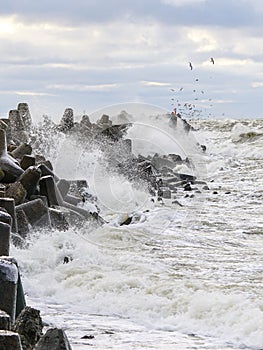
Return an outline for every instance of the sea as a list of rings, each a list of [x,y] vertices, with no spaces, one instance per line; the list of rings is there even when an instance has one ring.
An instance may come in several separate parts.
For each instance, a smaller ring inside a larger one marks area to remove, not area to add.
[[[188,195],[179,189],[174,198],[161,201],[152,198],[142,183],[137,185],[116,172],[108,173],[103,167],[103,151],[97,149],[89,151],[65,136],[49,142],[48,154],[59,177],[70,179],[87,179],[89,186],[88,191],[97,197],[101,216],[107,221],[103,226],[95,227],[88,222],[80,227],[72,227],[67,231],[48,230],[32,231],[29,236],[27,248],[11,247],[11,253],[19,262],[27,304],[40,310],[45,327],[59,327],[65,330],[73,350],[96,349],[120,349],[197,350],[263,349],[263,294],[262,290],[263,272],[263,120],[200,118],[189,120],[194,129],[185,134],[182,124],[176,128],[170,125],[167,115],[148,118],[142,116],[128,132],[127,138],[132,139],[134,153],[146,155],[155,153],[181,153],[182,158],[189,157],[191,166],[179,165],[176,171],[195,175],[201,183]],[[130,225],[119,225],[130,214],[135,218]],[[200,144],[206,145],[206,152],[200,150]],[[63,263],[65,256],[69,257],[69,263]]]

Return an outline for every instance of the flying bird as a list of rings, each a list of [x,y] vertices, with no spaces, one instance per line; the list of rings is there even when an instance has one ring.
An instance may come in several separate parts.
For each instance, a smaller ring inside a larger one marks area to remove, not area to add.
[[[214,60],[211,56],[210,61],[213,63],[211,64],[215,64]]]
[[[192,71],[193,69],[193,67],[191,62],[189,62],[189,66]]]

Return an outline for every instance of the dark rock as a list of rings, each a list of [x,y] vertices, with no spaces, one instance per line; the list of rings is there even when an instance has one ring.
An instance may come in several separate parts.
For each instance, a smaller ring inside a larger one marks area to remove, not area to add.
[[[36,189],[38,185],[40,177],[41,177],[41,171],[36,167],[33,166],[26,169],[26,171],[19,177],[18,182],[19,180],[25,189],[26,189],[28,199],[31,195],[35,194]]]
[[[5,190],[6,197],[11,198],[13,198],[15,202],[15,205],[19,205],[19,204],[23,203],[27,195],[27,192],[21,182],[18,181],[7,185],[6,188],[6,192]]]
[[[93,339],[96,337],[93,335],[85,335],[80,338],[82,339]]]
[[[29,350],[33,350],[35,345],[39,340],[42,335],[43,324],[41,319],[39,310],[26,306],[17,318],[14,325],[13,330],[19,334],[22,342],[23,349]],[[51,346],[48,350],[53,350]]]
[[[133,218],[131,217],[133,216],[129,216],[129,217],[124,220],[124,221],[120,223],[120,226],[127,225],[131,224]]]
[[[192,188],[190,184],[188,182],[184,187],[184,191],[192,191]]]
[[[65,332],[61,329],[55,328],[51,329],[49,329],[46,333],[40,340],[37,344],[34,350],[72,350],[72,349],[69,342]]]
[[[209,187],[206,185],[201,188],[204,190],[209,190]]]

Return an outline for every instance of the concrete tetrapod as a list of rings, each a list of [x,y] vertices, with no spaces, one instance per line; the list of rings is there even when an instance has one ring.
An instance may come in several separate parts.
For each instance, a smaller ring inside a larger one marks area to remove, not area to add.
[[[0,303],[0,310],[4,311],[11,317],[11,321],[14,322],[15,318],[16,310],[17,286],[18,278],[18,270],[16,264],[7,260],[3,256],[0,260],[0,296],[1,294]]]
[[[5,175],[5,177],[1,180],[6,183],[13,182],[24,172],[22,168],[18,165],[18,162],[7,153],[6,132],[2,129],[0,129],[0,166],[3,171],[4,171]]]

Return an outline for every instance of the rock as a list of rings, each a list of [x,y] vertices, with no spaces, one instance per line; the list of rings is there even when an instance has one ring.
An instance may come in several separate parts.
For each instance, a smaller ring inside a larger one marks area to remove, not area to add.
[[[51,329],[49,329],[46,333],[40,340],[37,344],[34,350],[72,350],[72,349],[69,342],[65,332],[61,329],[55,328]]]
[[[12,262],[8,261],[4,258],[0,258],[0,296],[1,294],[0,303],[0,309],[6,312],[10,317],[12,323],[15,319],[16,305],[17,292],[18,272],[17,266]]]
[[[23,349],[28,350],[33,350],[35,345],[39,340],[42,335],[43,324],[41,319],[39,310],[26,306],[17,318],[13,328],[20,336],[23,348]],[[51,346],[48,350],[54,350]]]
[[[26,170],[19,178],[18,180],[23,186],[27,192],[27,195],[28,199],[31,195],[35,194],[41,175],[41,170],[34,166],[27,168]]]
[[[11,319],[9,315],[4,311],[0,310],[0,330],[11,330]]]
[[[17,181],[6,186],[6,192],[5,190],[6,197],[11,198],[13,198],[15,202],[15,205],[19,205],[19,204],[23,203],[27,195],[27,192],[21,182]]]
[[[0,207],[4,208],[7,212],[12,218],[12,222],[11,231],[13,232],[17,232],[17,223],[15,209],[15,202],[13,198],[0,198]]]
[[[201,188],[204,190],[209,190],[209,187],[206,185]]]
[[[0,330],[0,349],[3,350],[23,350],[21,344],[20,338],[18,334],[17,333],[6,330]]]
[[[191,187],[190,183],[187,183],[184,187],[184,191],[192,191],[192,187]]]
[[[127,225],[131,224],[133,217],[132,216],[128,216],[125,220],[120,223],[120,226]]]
[[[1,222],[0,223],[0,256],[7,256],[9,255],[10,243],[11,228],[9,224]]]

